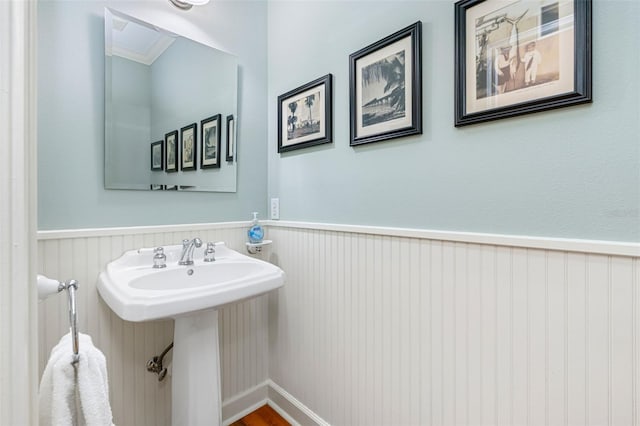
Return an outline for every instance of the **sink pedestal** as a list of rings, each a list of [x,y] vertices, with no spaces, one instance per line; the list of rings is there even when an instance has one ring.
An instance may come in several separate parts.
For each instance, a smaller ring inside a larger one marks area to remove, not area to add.
[[[218,311],[212,309],[175,317],[172,377],[172,426],[197,426],[201,425],[218,426],[222,424],[221,409],[221,393],[218,327]]]

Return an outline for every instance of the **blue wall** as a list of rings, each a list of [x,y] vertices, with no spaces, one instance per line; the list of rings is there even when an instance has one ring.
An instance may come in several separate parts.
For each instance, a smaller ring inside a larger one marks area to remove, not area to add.
[[[66,2],[57,0],[39,2],[39,229],[50,229],[205,222],[246,219],[250,210],[266,211],[268,197],[280,197],[281,219],[463,231],[640,242],[640,86],[638,81],[640,26],[640,2],[594,0],[594,103],[457,129],[453,125],[453,1],[386,1],[214,2],[185,14],[165,2]],[[103,190],[103,9],[106,5],[238,55],[239,65],[238,193],[174,193]],[[348,55],[417,20],[423,21],[424,135],[353,148],[349,147]],[[276,151],[276,96],[327,73],[334,73],[334,143],[280,155]]]
[[[460,128],[453,127],[454,95],[454,1],[345,1],[269,2],[268,14],[269,130],[269,197],[280,197],[280,219],[334,223],[408,227],[443,230],[627,241],[640,241],[640,89],[639,80],[640,1],[593,1],[594,103]],[[420,19],[423,23],[423,135],[351,148],[349,144],[349,58],[350,54]],[[276,104],[277,96],[327,73],[334,73],[334,143],[277,155]]]
[[[266,203],[266,111],[267,106],[266,41],[266,3],[261,1],[215,1],[187,12],[179,11],[168,2],[128,1],[42,1],[38,5],[39,34],[38,55],[39,76],[38,105],[38,221],[40,230],[97,227],[210,222],[250,219],[250,211],[264,210]],[[237,193],[210,193],[104,190],[104,9],[105,5],[238,56],[239,68],[238,133],[238,170]]]

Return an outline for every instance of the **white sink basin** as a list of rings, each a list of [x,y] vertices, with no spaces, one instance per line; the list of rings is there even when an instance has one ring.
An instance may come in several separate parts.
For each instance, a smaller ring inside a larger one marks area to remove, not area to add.
[[[165,318],[170,318],[239,301],[259,295],[282,286],[284,282],[284,272],[279,268],[269,263],[246,256],[228,248],[224,243],[216,243],[216,260],[212,262],[203,262],[203,249],[197,250],[194,254],[194,264],[188,266],[178,265],[178,259],[182,249],[182,245],[164,246],[167,268],[153,269],[153,249],[149,248],[129,251],[107,265],[106,271],[99,275],[98,291],[110,308],[121,318],[128,321],[144,321]]]

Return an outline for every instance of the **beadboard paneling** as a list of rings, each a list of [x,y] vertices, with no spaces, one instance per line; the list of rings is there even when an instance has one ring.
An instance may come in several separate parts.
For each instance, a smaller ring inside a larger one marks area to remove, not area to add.
[[[177,231],[151,233],[134,228],[124,229],[120,233],[103,236],[98,232],[75,238],[73,231],[42,239],[38,243],[39,273],[61,280],[72,279],[79,280],[78,303],[80,331],[91,335],[95,345],[103,351],[106,357],[110,384],[110,399],[114,416],[114,423],[122,426],[169,425],[171,418],[171,376],[159,383],[156,376],[146,371],[146,361],[159,353],[173,340],[173,320],[142,323],[134,323],[120,320],[101,299],[96,288],[98,275],[108,262],[118,257],[126,250],[164,245],[177,244],[184,238],[200,237],[204,241],[225,241],[229,247],[244,253],[245,225],[232,224],[227,227],[216,226],[209,229],[198,226]],[[223,401],[254,387],[267,379],[268,342],[267,338],[268,306],[267,295],[223,308],[219,317],[220,332],[222,397]],[[39,303],[39,370],[41,376],[51,349],[69,329],[66,296],[59,294]],[[165,360],[171,360],[171,352]]]
[[[330,425],[640,425],[638,414],[639,400],[640,261],[638,257],[428,239],[281,225],[269,227],[269,238],[274,241],[269,258],[287,273],[286,286],[270,296],[269,377]]]

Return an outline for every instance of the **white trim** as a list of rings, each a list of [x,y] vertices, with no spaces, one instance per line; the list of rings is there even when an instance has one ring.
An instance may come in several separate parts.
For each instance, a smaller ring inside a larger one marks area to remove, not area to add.
[[[65,239],[95,237],[103,237],[123,235],[133,235],[175,232],[205,230],[216,229],[228,229],[248,227],[251,221],[238,221],[236,222],[202,223],[192,224],[179,224],[165,225],[100,228],[73,229],[61,230],[50,230],[38,231],[37,236],[37,240]]]
[[[277,404],[274,402],[268,399],[267,404],[274,410],[291,425],[294,426],[300,426],[300,424],[283,409]]]
[[[611,255],[640,257],[640,243],[608,241],[555,238],[496,234],[448,231],[442,231],[418,229],[353,225],[287,221],[264,220],[263,224],[267,226],[306,229],[389,236],[447,241],[517,247]]]
[[[266,380],[253,387],[227,399],[222,402],[222,412],[223,426],[227,426],[232,423],[240,419],[264,405],[268,403],[268,383]]]
[[[292,420],[296,421],[297,423],[305,425],[314,424],[320,426],[330,426],[330,424],[324,420],[305,405],[294,397],[289,393],[270,379],[267,380],[270,390],[272,390],[298,410],[307,418],[303,419],[294,419],[289,415],[285,416],[287,420],[293,423]],[[269,401],[274,404],[273,408],[277,407],[279,408],[278,412],[282,415],[282,413],[286,414],[288,413],[281,408],[269,398]]]
[[[293,426],[306,425],[329,426],[327,422],[281,387],[269,379],[224,401],[222,405],[223,415],[223,426],[227,426],[256,410],[266,404],[272,408],[289,423]],[[272,391],[283,401],[290,405],[290,411],[286,410],[269,396]],[[295,411],[298,415],[291,415]]]
[[[38,249],[36,245],[37,175],[37,1],[0,1],[0,90],[0,136],[2,140],[0,151],[0,252],[1,258],[0,275],[0,425],[32,425],[38,423],[38,359],[36,266]]]
[[[622,256],[640,257],[640,243],[593,240],[555,238],[496,234],[402,228],[305,222],[270,220],[260,221],[265,226],[353,233],[446,241],[516,247]],[[251,221],[235,221],[229,222],[142,226],[38,231],[37,238],[41,240],[61,239],[146,234],[202,230],[244,228],[250,225]]]
[[[269,403],[268,399],[264,399],[249,406],[249,407],[242,410],[223,420],[222,425],[227,426],[231,424],[236,422],[244,417],[257,410],[264,405]]]

